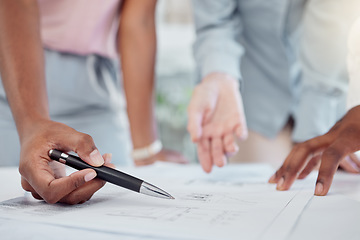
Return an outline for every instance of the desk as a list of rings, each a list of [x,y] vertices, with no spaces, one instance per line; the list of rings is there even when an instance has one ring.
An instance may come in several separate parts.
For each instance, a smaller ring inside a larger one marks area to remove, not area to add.
[[[209,175],[204,174],[198,165],[181,166],[166,164],[159,164],[154,166],[139,168],[128,168],[124,171],[142,178],[174,194],[178,202],[160,200],[136,194],[121,188],[108,184],[88,202],[79,206],[50,205],[34,200],[21,189],[20,176],[16,168],[0,168],[0,229],[1,239],[65,239],[69,238],[90,239],[185,239],[293,239],[358,239],[360,235],[360,176],[338,172],[330,192],[327,197],[313,197],[313,192],[316,177],[315,173],[306,180],[297,182],[290,192],[275,192],[275,186],[265,183],[274,170],[265,165],[233,165],[218,169]]]

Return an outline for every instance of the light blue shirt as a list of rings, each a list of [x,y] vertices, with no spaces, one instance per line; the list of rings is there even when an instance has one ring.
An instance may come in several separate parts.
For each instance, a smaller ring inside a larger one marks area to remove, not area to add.
[[[346,80],[333,78],[331,82],[322,81],[322,84],[317,84],[321,76],[314,77],[311,61],[303,60],[306,64],[302,64],[299,60],[300,40],[303,33],[302,20],[307,4],[307,0],[193,0],[197,39],[194,45],[194,53],[201,79],[212,72],[222,72],[227,73],[240,80],[240,85],[248,128],[270,138],[275,137],[288,121],[291,115],[295,121],[293,133],[293,140],[297,142],[306,140],[324,133],[341,117],[345,110]]]

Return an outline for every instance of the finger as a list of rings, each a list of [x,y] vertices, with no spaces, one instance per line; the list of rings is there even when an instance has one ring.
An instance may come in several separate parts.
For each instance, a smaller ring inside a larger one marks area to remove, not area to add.
[[[111,168],[114,168],[115,170],[116,166],[114,164],[110,163],[107,163],[103,165],[109,167]]]
[[[76,189],[80,187],[91,180],[96,177],[96,172],[91,169],[83,169],[85,170],[78,171],[68,176],[50,181],[45,178],[45,179],[41,176],[34,176],[34,183],[30,185],[32,185],[34,189],[46,202],[51,203],[55,203]]]
[[[60,135],[61,140],[61,144],[59,146],[60,150],[65,150],[66,152],[73,151],[77,153],[82,160],[88,163],[93,166],[100,166],[104,164],[104,160],[99,151],[96,147],[94,142],[91,136],[87,134],[81,133],[74,130],[75,132],[71,134],[67,132],[64,133],[65,136]],[[58,142],[60,141],[55,141]]]
[[[219,167],[223,167],[225,164],[225,159],[223,146],[221,138],[215,138],[211,140],[211,152],[213,161],[215,165]]]
[[[211,155],[210,148],[210,143],[208,139],[202,139],[197,145],[197,149],[199,160],[204,171],[208,173],[211,172],[212,168],[213,162]]]
[[[303,148],[299,148],[297,152],[295,152],[287,162],[281,177],[278,183],[276,188],[281,191],[288,190],[297,178],[299,173],[302,171],[308,161],[308,160],[312,158],[311,153],[308,149]]]
[[[92,197],[94,193],[100,189],[105,185],[105,181],[98,179],[93,179],[80,187],[76,189],[61,199],[59,202],[70,204],[72,205],[82,203],[87,201]]]
[[[340,162],[345,156],[349,154],[345,141],[339,141],[339,139],[325,150],[322,156],[321,163],[315,189],[315,195],[322,196],[326,195],[329,190],[335,173],[338,167]]]
[[[300,174],[299,173],[298,179],[303,179],[307,177],[311,172],[319,166],[321,158],[321,155],[319,154],[311,158],[309,162],[307,163],[305,167]]]
[[[360,172],[358,166],[353,162],[353,158],[352,160],[350,156],[351,155],[347,156],[340,162],[339,166],[344,170],[347,172],[352,173],[358,173]]]
[[[323,150],[323,146],[327,143],[327,135],[322,135],[324,136],[317,137],[302,143],[296,145],[291,152],[280,169],[279,169],[275,175],[271,177],[269,181],[277,183],[277,190],[288,190],[296,179],[299,173],[303,170],[307,163],[314,155],[318,154]]]
[[[188,122],[187,129],[190,135],[193,142],[198,142],[202,135],[202,125],[204,112],[202,111],[198,112],[192,111],[189,110],[188,114],[189,118]]]
[[[110,153],[107,153],[103,154],[104,163],[107,164],[111,162],[112,158],[112,154]]]
[[[200,98],[202,94],[201,93],[201,87],[198,85],[194,90],[192,98],[189,104],[188,111],[188,124],[187,128],[191,137],[192,141],[195,142],[199,141],[202,136],[202,127],[207,110],[208,111],[209,107],[207,103],[206,99]]]
[[[296,176],[298,171],[297,169],[298,167],[294,165],[295,161],[297,165],[302,164],[300,163],[304,164],[307,158],[310,153],[305,148],[300,145],[296,146],[296,148],[295,146],[285,160],[283,164],[275,173],[269,180],[269,183],[277,183],[277,190],[282,190],[278,188],[281,188],[284,182],[285,178],[285,174],[289,171],[291,171],[291,174],[296,174]]]
[[[233,133],[229,133],[224,136],[222,141],[223,143],[223,149],[225,150],[226,154],[235,154],[238,150],[238,146],[236,144]]]

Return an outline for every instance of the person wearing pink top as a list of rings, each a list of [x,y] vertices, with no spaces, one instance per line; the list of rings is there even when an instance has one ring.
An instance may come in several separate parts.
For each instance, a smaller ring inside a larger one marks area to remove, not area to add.
[[[87,201],[105,183],[96,178],[95,170],[87,169],[65,176],[64,166],[52,162],[48,156],[49,149],[57,149],[67,152],[74,151],[85,161],[93,166],[110,165],[111,154],[100,155],[100,152],[111,152],[117,164],[128,164],[130,159],[130,140],[127,123],[129,119],[135,164],[139,165],[150,164],[157,160],[186,161],[180,154],[162,149],[161,144],[157,138],[153,109],[154,68],[156,51],[155,14],[156,1],[120,0],[56,0],[1,0],[0,7],[0,139],[1,165],[15,165],[18,160],[22,187],[38,199],[43,199],[49,203],[61,202],[75,204]],[[127,107],[122,93],[122,84],[125,91]],[[124,113],[127,108],[128,117]]]

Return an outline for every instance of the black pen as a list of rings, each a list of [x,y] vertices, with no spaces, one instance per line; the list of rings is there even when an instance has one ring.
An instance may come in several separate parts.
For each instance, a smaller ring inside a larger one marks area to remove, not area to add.
[[[49,157],[52,159],[76,169],[79,170],[90,168],[96,171],[98,178],[133,191],[151,196],[162,198],[171,199],[175,199],[171,195],[157,187],[142,180],[127,174],[119,171],[115,169],[104,166],[96,167],[90,165],[85,162],[78,157],[54,149],[49,151]]]

